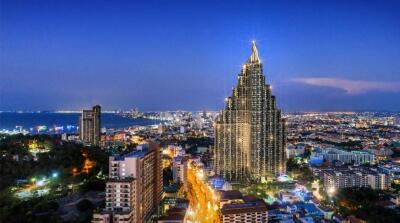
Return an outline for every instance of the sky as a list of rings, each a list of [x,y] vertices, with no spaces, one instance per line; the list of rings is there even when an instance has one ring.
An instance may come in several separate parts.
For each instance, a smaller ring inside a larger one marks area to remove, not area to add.
[[[242,65],[251,54],[251,41],[255,39],[263,64],[267,82],[271,84],[279,106],[285,111],[400,111],[400,12],[400,1],[199,1],[126,1],[26,0],[0,0],[0,110],[47,110],[80,109],[99,103],[105,109],[126,109],[136,107],[144,111],[165,110],[221,110],[224,106],[224,98],[230,95]]]

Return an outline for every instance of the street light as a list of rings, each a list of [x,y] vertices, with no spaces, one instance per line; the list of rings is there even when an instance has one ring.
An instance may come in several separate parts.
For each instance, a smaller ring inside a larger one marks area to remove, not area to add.
[[[197,176],[201,179],[203,179],[204,175],[204,174],[202,170],[201,170],[197,172]]]

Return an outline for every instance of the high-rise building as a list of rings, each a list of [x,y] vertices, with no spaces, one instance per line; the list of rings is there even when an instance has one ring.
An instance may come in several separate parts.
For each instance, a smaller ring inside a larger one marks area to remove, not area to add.
[[[260,60],[255,42],[252,43],[252,53],[248,61],[244,64],[241,72],[238,76],[238,82],[237,86],[233,88],[232,95],[226,99],[226,107],[219,115],[216,120],[215,129],[215,159],[214,166],[216,173],[222,176],[229,181],[237,181],[241,182],[252,181],[259,181],[285,172],[285,148],[286,142],[285,125],[285,120],[281,116],[281,112],[277,107],[275,96],[271,95],[271,86],[266,83],[262,64]]]
[[[157,144],[151,143],[138,146],[136,151],[127,154],[122,156],[113,156],[109,157],[109,178],[106,184],[106,206],[104,210],[98,213],[94,213],[92,222],[97,223],[123,223],[139,223],[144,222],[150,218],[162,200],[162,176],[161,155],[160,150]]]
[[[101,135],[101,108],[98,104],[91,109],[93,110],[82,110],[82,111],[79,122],[79,134],[80,140],[81,140],[86,143],[89,143],[94,145],[98,145],[100,141]]]

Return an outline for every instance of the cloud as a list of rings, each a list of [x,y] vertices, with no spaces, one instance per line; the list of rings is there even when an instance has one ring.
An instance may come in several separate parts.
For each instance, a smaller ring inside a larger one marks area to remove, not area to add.
[[[353,80],[334,78],[297,78],[290,80],[299,83],[315,86],[328,87],[338,88],[344,90],[347,94],[352,95],[362,94],[364,93],[376,91],[383,92],[400,92],[400,82],[385,82],[373,81]]]

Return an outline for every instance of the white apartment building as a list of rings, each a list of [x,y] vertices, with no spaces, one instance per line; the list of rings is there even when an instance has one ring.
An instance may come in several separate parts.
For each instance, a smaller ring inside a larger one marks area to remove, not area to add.
[[[364,151],[348,151],[335,148],[326,148],[317,153],[312,155],[315,156],[321,154],[325,160],[331,162],[336,161],[340,161],[346,164],[353,163],[357,165],[368,163],[374,163],[375,159],[375,155],[371,153]]]
[[[106,187],[106,206],[104,210],[100,213],[94,213],[92,223],[103,223],[107,222],[120,223],[129,223],[134,222],[134,215],[136,196],[136,192],[137,192],[134,178],[126,178],[124,179],[114,179],[107,182]]]
[[[173,158],[172,170],[173,174],[173,178],[174,182],[179,182],[183,184],[185,186],[187,182],[187,170],[188,162],[186,158],[181,156],[178,156]]]
[[[101,213],[94,213],[92,223],[138,223],[145,222],[160,203],[162,198],[162,173],[161,156],[158,145],[154,144],[137,146],[137,150],[122,156],[115,156],[109,157],[109,179],[106,185],[106,207]]]
[[[382,190],[386,190],[391,188],[391,179],[390,175],[383,173],[373,172],[368,174],[368,185],[373,189]]]
[[[384,173],[381,173],[377,171],[363,168],[364,169],[358,169],[352,170],[348,169],[344,170],[327,170],[323,171],[323,176],[324,184],[325,188],[329,191],[329,190],[333,191],[338,189],[350,187],[371,187],[372,189],[376,189],[385,190],[390,189],[391,183],[391,179],[389,175]]]

